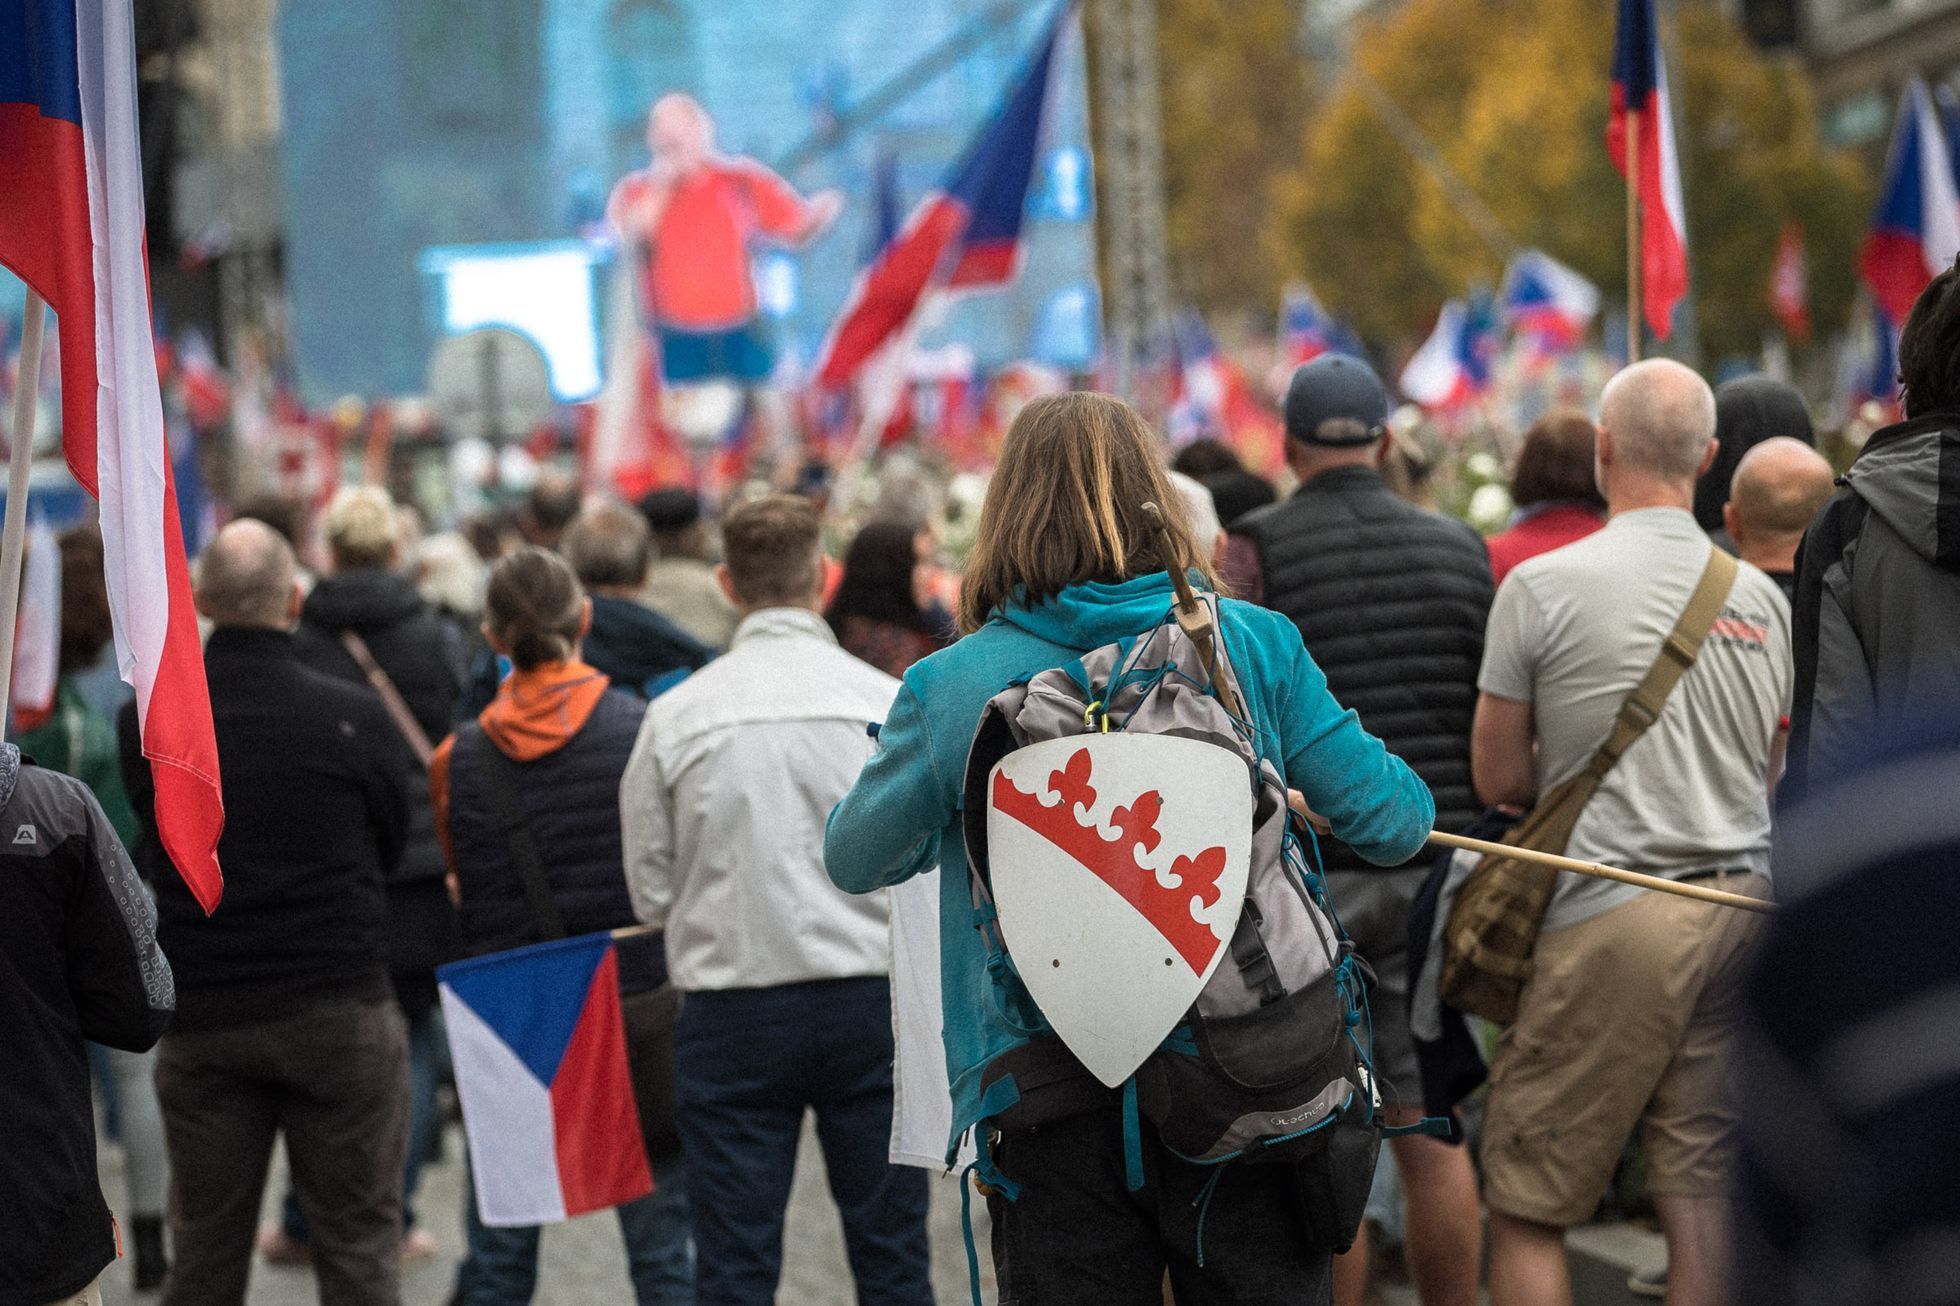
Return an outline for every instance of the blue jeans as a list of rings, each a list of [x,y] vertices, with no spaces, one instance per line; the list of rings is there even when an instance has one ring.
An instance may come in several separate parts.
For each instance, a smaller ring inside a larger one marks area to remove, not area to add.
[[[685,1168],[677,1157],[651,1163],[656,1192],[616,1208],[628,1256],[628,1269],[638,1306],[691,1306],[695,1299],[693,1262],[689,1240],[689,1206]],[[465,1187],[465,1220],[468,1255],[459,1268],[453,1306],[520,1306],[531,1301],[537,1282],[539,1227],[492,1228],[480,1221],[472,1177]]]
[[[687,993],[674,1041],[679,1131],[694,1190],[693,1208],[700,1306],[772,1306],[780,1278],[784,1221],[805,1111],[814,1110],[829,1186],[842,1218],[847,1254],[860,1306],[928,1306],[933,1301],[926,1224],[929,1190],[925,1171],[888,1163],[893,1103],[893,1040],[889,982],[883,978],[860,978],[751,989]]]
[[[419,1173],[430,1151],[438,1124],[437,1100],[437,1009],[432,1007],[416,1015],[406,1016],[409,1063],[409,1144],[404,1169],[403,1196],[403,1230],[415,1229],[417,1221],[412,1202],[419,1185]],[[286,1235],[301,1243],[309,1242],[309,1231],[290,1179],[282,1205],[281,1224]]]

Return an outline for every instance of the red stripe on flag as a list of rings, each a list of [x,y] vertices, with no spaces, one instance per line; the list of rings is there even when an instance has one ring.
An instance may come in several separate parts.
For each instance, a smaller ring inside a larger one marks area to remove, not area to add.
[[[591,979],[583,1009],[550,1088],[559,1181],[568,1218],[634,1200],[654,1191],[631,1081],[617,971],[616,950],[609,947]]]
[[[1639,153],[1637,179],[1633,181],[1641,208],[1641,280],[1643,316],[1656,339],[1666,340],[1670,334],[1674,309],[1687,292],[1688,269],[1683,234],[1677,231],[1666,205],[1658,90],[1636,111],[1628,111],[1621,86],[1614,85],[1607,134],[1608,155],[1623,178],[1628,176],[1626,153],[1627,119],[1639,117]]]
[[[111,381],[97,374],[96,297],[85,150],[81,129],[70,121],[42,117],[32,106],[0,105],[0,262],[18,274],[56,312],[61,364],[63,454],[72,473],[91,496],[98,497],[98,387]],[[141,725],[145,756],[150,760],[156,785],[155,818],[164,848],[202,908],[209,914],[222,896],[222,880],[215,851],[224,820],[217,754],[168,452],[159,448],[155,457],[165,476],[164,521],[159,523],[168,592],[143,598],[168,605],[167,632]]]
[[[1921,237],[1915,233],[1879,228],[1868,233],[1860,251],[1859,269],[1886,316],[1894,323],[1905,322],[1920,294],[1930,282],[1931,274],[1926,264],[1926,252]]]
[[[946,282],[948,288],[958,288],[1008,284],[1014,280],[1020,245],[1019,239],[1008,239],[966,245]]]
[[[815,372],[817,382],[832,389],[848,382],[887,341],[903,330],[937,276],[949,248],[957,241],[969,218],[965,208],[942,194],[923,201],[896,239],[860,274]]]

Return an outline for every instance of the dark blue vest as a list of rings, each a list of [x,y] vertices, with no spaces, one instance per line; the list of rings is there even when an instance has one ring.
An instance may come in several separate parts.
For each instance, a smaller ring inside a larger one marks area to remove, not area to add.
[[[526,763],[500,759],[515,772],[512,784],[568,936],[637,924],[625,880],[618,791],[646,705],[623,691],[608,690],[582,728],[558,750]],[[541,942],[542,936],[510,852],[493,795],[497,792],[485,770],[493,744],[474,722],[458,731],[450,762],[449,831],[462,893],[461,921],[465,947],[472,955]],[[664,941],[654,935],[621,941],[618,952],[622,991],[630,993],[654,987],[665,981]]]

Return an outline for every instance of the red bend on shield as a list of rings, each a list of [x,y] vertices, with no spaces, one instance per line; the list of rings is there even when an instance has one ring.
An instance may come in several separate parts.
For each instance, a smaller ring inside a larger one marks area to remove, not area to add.
[[[1154,871],[1138,862],[1136,848],[1151,853],[1162,839],[1156,825],[1162,799],[1156,790],[1144,792],[1129,806],[1116,809],[1110,822],[1123,832],[1119,838],[1107,838],[1093,821],[1083,822],[1076,809],[1091,810],[1098,796],[1090,784],[1092,760],[1086,747],[1073,753],[1063,769],[1051,772],[1046,787],[1056,802],[1022,790],[1001,773],[995,774],[992,798],[995,809],[1023,824],[1066,853],[1118,893],[1163,935],[1195,973],[1202,973],[1219,945],[1211,926],[1193,917],[1191,899],[1194,892],[1207,908],[1219,899],[1218,881],[1225,867],[1226,851],[1222,846],[1204,849],[1195,858],[1178,855],[1171,868],[1173,887],[1163,887]]]

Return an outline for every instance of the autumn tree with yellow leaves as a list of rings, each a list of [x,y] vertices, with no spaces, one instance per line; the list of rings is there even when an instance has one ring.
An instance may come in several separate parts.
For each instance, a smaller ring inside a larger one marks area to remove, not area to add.
[[[1378,343],[1407,342],[1426,329],[1442,299],[1500,277],[1505,254],[1465,216],[1464,205],[1413,157],[1354,74],[1366,73],[1519,246],[1538,246],[1592,278],[1609,298],[1625,296],[1624,187],[1604,153],[1613,22],[1598,0],[1403,0],[1351,25],[1345,49],[1308,61],[1297,38],[1300,9],[1290,0],[1164,0],[1160,13],[1172,254],[1181,286],[1204,308],[1269,312],[1285,276],[1305,276],[1330,307]],[[1713,4],[1683,2],[1665,34],[1686,197],[1695,324],[1704,357],[1753,352],[1775,324],[1766,295],[1779,230],[1787,218],[1808,238],[1813,316],[1825,331],[1843,321],[1854,289],[1854,254],[1873,196],[1872,180],[1861,160],[1820,146],[1810,88],[1797,65],[1759,53]]]

